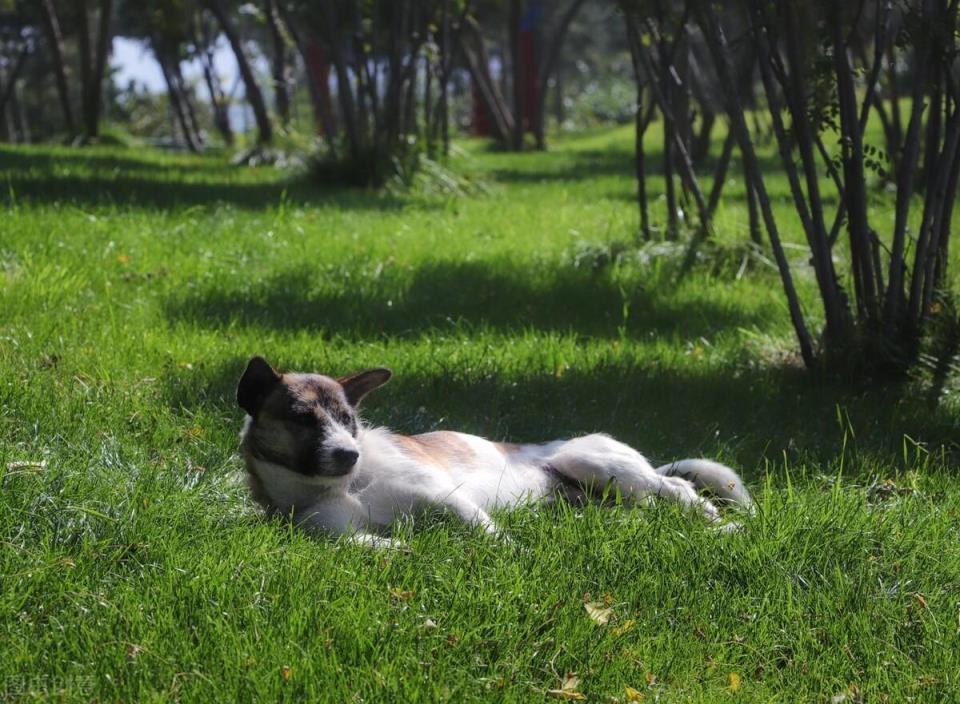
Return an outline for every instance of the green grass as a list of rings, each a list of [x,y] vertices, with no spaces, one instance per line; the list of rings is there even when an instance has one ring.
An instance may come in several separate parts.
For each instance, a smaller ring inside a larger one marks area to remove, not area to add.
[[[810,376],[799,369],[777,272],[748,250],[742,184],[732,183],[717,218],[718,237],[688,277],[676,279],[683,249],[632,246],[616,263],[604,265],[613,243],[630,243],[635,227],[629,129],[564,138],[550,154],[499,155],[469,144],[459,166],[488,183],[490,193],[452,200],[416,195],[324,192],[272,169],[233,169],[225,161],[114,149],[0,148],[0,498],[0,698],[81,701],[539,701],[573,672],[589,701],[625,701],[627,685],[643,692],[647,701],[825,701],[844,692],[850,701],[946,701],[960,689],[960,481],[957,476],[957,410],[951,385],[935,405],[922,379],[877,390]],[[761,508],[741,533],[721,535],[667,505],[648,510],[541,508],[500,516],[513,542],[504,546],[444,519],[400,527],[410,552],[380,552],[306,536],[258,515],[238,480],[236,379],[254,352],[285,368],[345,373],[378,364],[393,367],[396,379],[366,403],[366,418],[408,433],[449,427],[509,440],[535,440],[604,429],[659,460],[706,454],[742,468]],[[781,226],[792,243],[802,241],[782,177],[771,174]],[[819,321],[813,279],[800,248],[792,250],[807,314]],[[610,602],[614,620],[597,626],[582,607],[585,600]],[[879,222],[893,210],[889,197],[877,192],[872,207]]]

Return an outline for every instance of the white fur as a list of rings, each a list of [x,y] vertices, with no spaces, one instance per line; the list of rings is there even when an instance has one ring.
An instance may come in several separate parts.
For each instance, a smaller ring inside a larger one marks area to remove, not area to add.
[[[355,446],[349,433],[336,433],[328,446],[356,448],[361,455],[351,474],[339,477],[307,477],[272,463],[252,459],[259,478],[275,509],[306,528],[334,534],[348,534],[364,544],[383,547],[394,543],[375,534],[385,532],[395,520],[427,510],[443,509],[491,534],[498,531],[489,511],[553,498],[564,483],[562,477],[587,490],[616,490],[626,502],[637,503],[658,497],[673,501],[716,522],[720,519],[718,509],[696,491],[707,488],[721,498],[750,511],[753,503],[739,476],[728,467],[708,460],[686,460],[654,469],[642,454],[602,433],[537,445],[502,447],[480,437],[459,433],[452,434],[471,451],[441,467],[420,461],[404,449],[397,437],[386,429],[361,427]],[[242,433],[249,429],[249,417]]]

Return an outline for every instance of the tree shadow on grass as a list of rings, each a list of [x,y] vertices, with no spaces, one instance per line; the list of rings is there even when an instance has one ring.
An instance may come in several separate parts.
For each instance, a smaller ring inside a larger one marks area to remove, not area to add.
[[[312,330],[358,338],[416,335],[430,329],[448,329],[455,323],[515,332],[530,329],[577,333],[584,336],[614,338],[621,336],[669,336],[681,339],[698,339],[732,327],[757,325],[774,317],[776,312],[762,307],[746,310],[705,297],[678,302],[675,295],[665,295],[659,287],[630,286],[622,290],[609,276],[568,265],[559,265],[546,273],[503,261],[481,262],[435,262],[410,271],[387,270],[378,278],[357,276],[348,265],[326,279],[313,268],[299,267],[233,292],[220,286],[179,296],[166,302],[166,315],[172,320],[204,326],[246,325],[271,330]]]
[[[283,202],[296,204],[329,205],[352,210],[392,211],[408,207],[415,201],[401,196],[352,188],[322,188],[305,176],[276,174],[271,180],[247,181],[242,179],[249,176],[241,167],[233,167],[219,160],[206,162],[199,159],[165,162],[120,155],[91,153],[86,151],[53,153],[0,149],[0,199],[39,204],[69,204],[87,207],[106,207],[171,208],[225,204],[244,209],[261,209],[278,206]],[[425,203],[416,201],[417,207],[430,207]]]
[[[462,430],[494,439],[531,442],[603,431],[638,448],[655,463],[693,456],[717,456],[757,479],[766,460],[781,468],[784,461],[815,463],[817,472],[834,473],[841,456],[851,472],[863,474],[912,466],[912,457],[904,465],[904,447],[915,448],[918,441],[945,450],[948,462],[959,454],[953,417],[946,409],[935,409],[905,389],[857,390],[832,380],[817,379],[798,368],[786,366],[752,367],[741,365],[682,370],[609,362],[587,368],[570,368],[563,374],[497,369],[460,369],[453,371],[403,370],[403,360],[382,360],[396,369],[394,379],[365,402],[364,415],[369,421],[406,434],[442,429]],[[247,359],[239,354],[233,358],[202,364],[192,371],[174,370],[162,381],[167,402],[175,408],[206,406],[218,417],[235,417],[237,429],[244,415],[234,402],[235,386]],[[332,375],[348,373],[353,369],[321,370]]]
[[[619,149],[598,149],[594,150],[582,150],[559,155],[553,160],[553,168],[541,168],[542,160],[530,161],[537,167],[532,167],[518,159],[510,167],[494,169],[490,173],[499,182],[506,184],[552,182],[577,182],[588,181],[599,177],[622,176],[631,183],[635,183],[635,165],[633,152]],[[649,186],[662,182],[663,155],[659,150],[646,155],[645,167]],[[701,188],[708,193],[719,154],[713,154],[695,169]],[[758,160],[764,173],[782,172],[782,165],[774,155],[759,155]],[[733,162],[728,172],[728,177],[740,177],[742,170],[738,162]]]

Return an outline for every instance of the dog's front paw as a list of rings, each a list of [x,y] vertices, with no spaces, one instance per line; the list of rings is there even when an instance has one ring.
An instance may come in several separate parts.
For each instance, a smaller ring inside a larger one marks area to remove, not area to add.
[[[364,533],[355,533],[349,537],[349,542],[377,549],[386,549],[404,551],[409,551],[409,546],[404,542],[392,538],[376,535]]]

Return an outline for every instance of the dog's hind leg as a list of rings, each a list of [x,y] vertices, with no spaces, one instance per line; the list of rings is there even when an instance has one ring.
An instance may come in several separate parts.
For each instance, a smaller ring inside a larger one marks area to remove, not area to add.
[[[588,490],[601,491],[608,487],[617,490],[624,499],[636,503],[650,497],[665,498],[697,512],[714,521],[719,519],[719,513],[713,504],[699,496],[691,483],[681,478],[659,475],[643,456],[632,448],[603,434],[595,434],[567,441],[545,459],[545,463],[561,474],[573,480]]]

